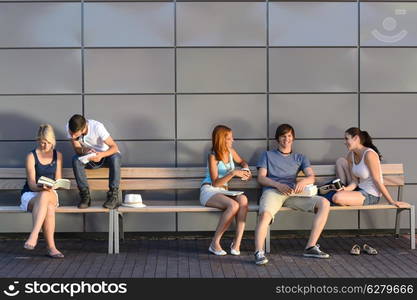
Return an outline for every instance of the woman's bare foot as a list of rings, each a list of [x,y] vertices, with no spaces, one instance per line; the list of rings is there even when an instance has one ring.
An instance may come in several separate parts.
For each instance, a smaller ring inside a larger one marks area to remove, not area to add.
[[[32,237],[30,236],[27,240],[24,245],[24,248],[28,250],[34,250],[37,244],[37,237]]]

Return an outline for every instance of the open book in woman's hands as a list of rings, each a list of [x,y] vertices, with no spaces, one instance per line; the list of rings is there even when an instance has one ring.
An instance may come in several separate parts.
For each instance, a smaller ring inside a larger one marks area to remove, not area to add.
[[[62,188],[63,189],[70,189],[71,184],[70,180],[66,179],[60,179],[54,180],[50,178],[43,176],[41,176],[38,180],[37,184],[41,186],[44,185],[50,187],[54,189]]]

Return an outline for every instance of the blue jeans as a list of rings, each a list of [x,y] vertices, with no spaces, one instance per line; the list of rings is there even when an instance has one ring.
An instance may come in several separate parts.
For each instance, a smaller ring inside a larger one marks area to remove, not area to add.
[[[96,163],[91,161],[87,164],[83,164],[79,159],[79,155],[77,154],[73,156],[72,161],[73,170],[74,174],[78,187],[80,190],[89,188],[87,178],[85,172],[85,168],[90,169],[96,169],[104,166],[109,168],[109,189],[114,189],[119,188],[120,182],[121,153],[117,153],[110,156],[103,158],[100,162]]]
[[[365,198],[363,205],[370,205],[377,204],[379,201],[380,199],[381,198],[368,193],[362,189],[360,188],[358,188],[354,190],[357,191],[359,191]]]

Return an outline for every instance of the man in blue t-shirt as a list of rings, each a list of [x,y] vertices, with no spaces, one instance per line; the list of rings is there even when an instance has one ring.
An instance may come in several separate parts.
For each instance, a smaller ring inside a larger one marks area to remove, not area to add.
[[[319,196],[307,197],[298,197],[294,194],[301,193],[308,184],[313,184],[315,179],[314,173],[307,157],[301,154],[292,152],[292,146],[295,136],[295,132],[292,126],[286,124],[282,124],[277,128],[275,137],[278,143],[278,149],[264,152],[257,164],[258,172],[258,181],[263,187],[263,192],[260,201],[258,223],[255,232],[255,263],[258,265],[266,264],[268,261],[263,250],[268,227],[274,220],[274,216],[282,206],[302,211],[315,213],[312,230],[303,255],[307,257],[325,258],[329,258],[329,255],[320,250],[317,242],[326,223],[330,207],[329,202],[324,198]],[[297,174],[302,170],[306,177],[297,181]]]

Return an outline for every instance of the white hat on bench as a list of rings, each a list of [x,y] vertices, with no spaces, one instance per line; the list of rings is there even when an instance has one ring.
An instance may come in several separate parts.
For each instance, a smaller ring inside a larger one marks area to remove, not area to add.
[[[142,203],[142,198],[140,194],[126,194],[124,200],[124,201],[122,204],[122,206],[135,208],[139,208],[146,207],[146,205]]]

